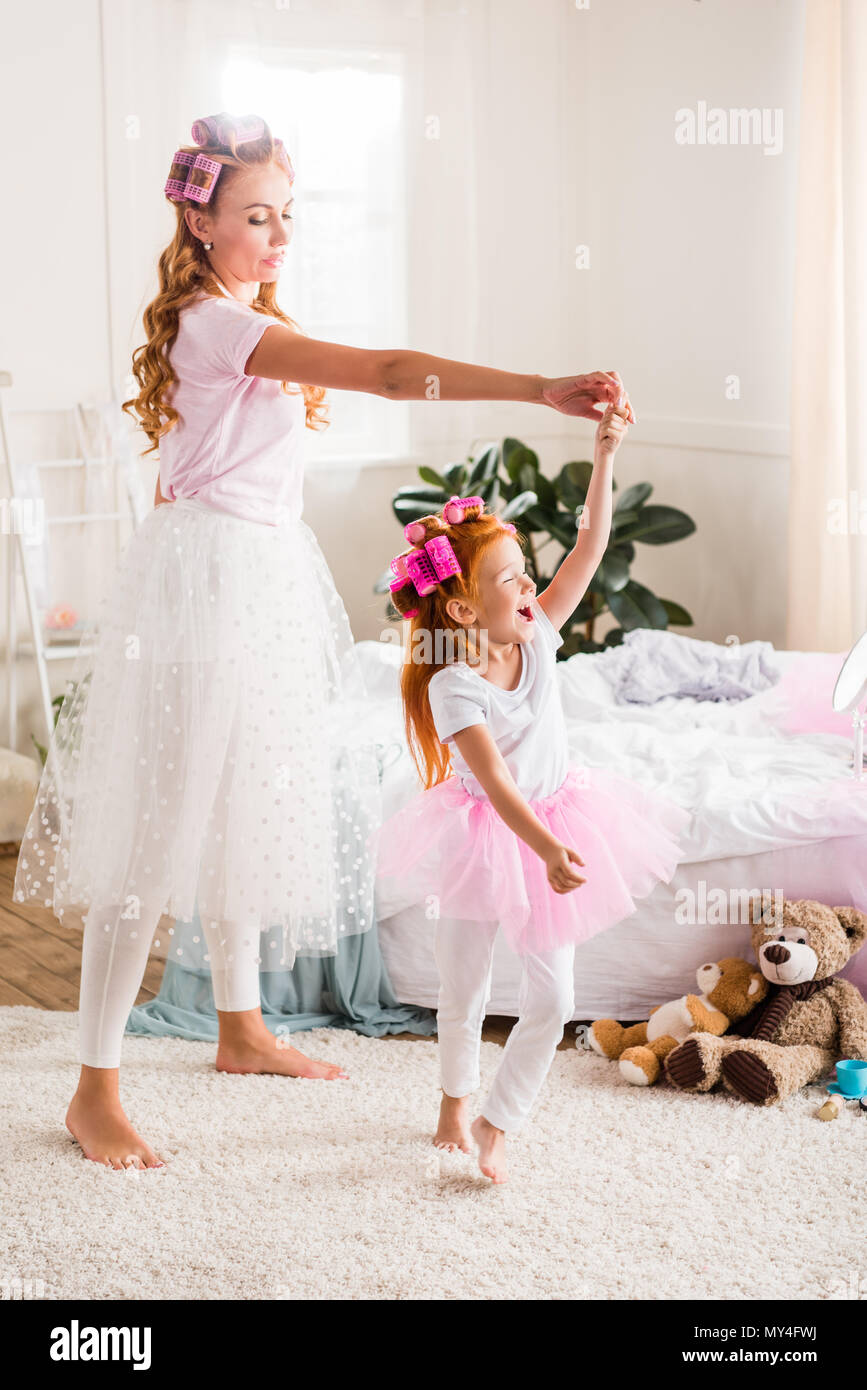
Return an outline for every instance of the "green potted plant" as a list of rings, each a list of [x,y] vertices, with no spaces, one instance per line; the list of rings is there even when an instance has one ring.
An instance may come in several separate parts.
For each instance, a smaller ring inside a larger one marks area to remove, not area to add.
[[[402,487],[392,497],[393,512],[401,526],[441,508],[451,495],[482,495],[489,510],[498,511],[502,519],[513,521],[524,537],[527,569],[541,594],[550,582],[564,556],[574,547],[592,473],[592,464],[587,461],[567,462],[553,481],[540,472],[538,456],[518,439],[506,438],[499,444],[489,444],[479,453],[438,472],[424,465],[417,469],[422,482]],[[694,521],[680,509],[649,503],[652,484],[643,481],[626,489],[614,504],[609,544],[587,591],[562,633],[564,640],[557,657],[563,660],[577,653],[593,653],[621,643],[626,632],[641,627],[664,629],[670,625],[691,626],[694,620],[681,604],[659,597],[629,575],[637,543],[660,545],[680,540],[696,530]],[[607,610],[618,623],[601,642],[594,640],[594,625]],[[549,573],[544,572],[541,551],[554,541],[563,549]],[[377,580],[373,591],[386,594],[393,575],[390,569]],[[400,618],[389,597],[386,616],[392,621]]]

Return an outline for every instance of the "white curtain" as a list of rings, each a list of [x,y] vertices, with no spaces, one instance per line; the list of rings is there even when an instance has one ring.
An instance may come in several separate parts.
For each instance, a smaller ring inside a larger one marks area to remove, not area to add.
[[[787,645],[790,649],[840,651],[848,648],[867,627],[867,233],[867,5],[863,0],[807,0],[800,134],[797,242],[793,323],[791,480],[789,506],[789,575]]]
[[[189,140],[194,119],[222,110],[259,113],[285,142],[296,169],[296,248],[305,234],[314,247],[301,283],[295,285],[292,257],[281,283],[281,305],[311,334],[364,345],[416,346],[458,360],[484,360],[485,344],[480,340],[477,136],[477,106],[482,101],[490,0],[165,0],[103,0],[107,178],[114,373],[119,382],[129,370],[130,352],[142,339],[140,312],[156,291],[156,261],[174,225],[161,193],[174,149]],[[382,159],[363,110],[367,77],[391,73],[400,115],[391,121]],[[438,430],[470,438],[473,406],[469,403],[448,412],[415,410],[413,444],[436,449]],[[363,408],[381,413],[368,432],[385,454],[406,452],[407,434],[387,444],[399,412],[388,402],[368,400]],[[358,272],[329,287],[343,261],[357,252],[354,217],[365,217],[368,240],[358,256]],[[319,204],[324,177],[329,198],[344,188],[351,212],[347,219]],[[332,89],[340,96],[340,110],[326,111],[322,95]],[[343,400],[342,419],[359,404]],[[351,436],[347,452],[366,453]],[[280,81],[281,70],[296,74],[297,81]],[[390,265],[392,243],[401,265]],[[382,255],[366,253],[382,244]]]

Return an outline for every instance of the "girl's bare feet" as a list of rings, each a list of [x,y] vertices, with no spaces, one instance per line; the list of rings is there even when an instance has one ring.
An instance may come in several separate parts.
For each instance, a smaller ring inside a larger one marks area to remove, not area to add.
[[[481,1172],[495,1183],[504,1183],[507,1179],[505,1156],[505,1133],[491,1124],[481,1114],[473,1122],[470,1128],[472,1137],[478,1147],[478,1164]]]
[[[273,1074],[312,1079],[348,1079],[348,1074],[340,1065],[309,1058],[287,1042],[288,1035],[275,1036],[265,1025],[259,1009],[239,1012],[219,1012],[220,1031],[216,1063],[216,1070],[232,1073],[255,1074]]]
[[[65,1123],[69,1132],[78,1143],[85,1157],[117,1170],[165,1167],[164,1163],[140,1137],[126,1117],[119,1099],[117,1069],[82,1067],[79,1085],[66,1114]]]
[[[452,1098],[443,1091],[437,1130],[433,1140],[435,1146],[451,1153],[457,1149],[467,1154],[471,1153],[471,1137],[468,1125],[467,1107],[469,1098]]]

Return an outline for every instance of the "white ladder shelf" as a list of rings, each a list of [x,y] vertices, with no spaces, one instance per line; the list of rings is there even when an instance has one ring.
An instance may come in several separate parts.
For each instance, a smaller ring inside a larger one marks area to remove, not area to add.
[[[18,734],[18,661],[22,656],[35,659],[46,737],[46,747],[54,729],[53,705],[48,674],[48,662],[70,660],[93,649],[74,641],[52,644],[46,642],[30,561],[21,523],[32,510],[33,501],[42,504],[42,499],[21,498],[16,491],[16,471],[13,465],[6,391],[12,386],[12,375],[0,371],[0,451],[4,473],[1,480],[8,503],[4,505],[3,530],[8,542],[6,549],[7,590],[6,597],[6,686],[8,706],[8,748],[16,750]],[[112,510],[45,516],[44,505],[38,507],[40,526],[53,528],[90,522],[138,524],[143,514],[139,492],[127,473],[127,506],[120,506],[119,461],[114,455],[92,457],[87,449],[84,406],[78,402],[66,413],[71,413],[79,455],[75,457],[40,460],[31,465],[34,469],[50,471],[78,469],[86,477],[87,469],[112,464]],[[21,638],[18,633],[16,597],[19,575],[23,585],[30,636]]]

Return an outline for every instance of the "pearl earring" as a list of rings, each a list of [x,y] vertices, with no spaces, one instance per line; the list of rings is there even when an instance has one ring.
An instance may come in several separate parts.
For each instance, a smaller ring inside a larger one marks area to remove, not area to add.
[[[210,251],[213,247],[213,242],[207,242],[203,244],[205,250]]]

